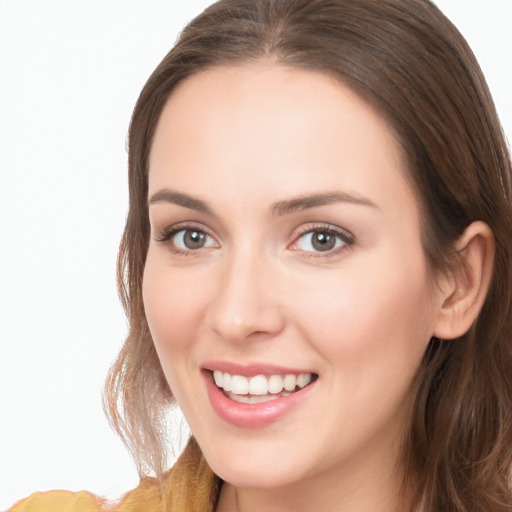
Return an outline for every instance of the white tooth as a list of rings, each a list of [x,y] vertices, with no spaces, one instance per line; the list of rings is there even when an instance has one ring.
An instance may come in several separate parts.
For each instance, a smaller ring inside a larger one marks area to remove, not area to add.
[[[228,397],[232,400],[236,402],[243,403],[250,403],[251,396],[247,395],[238,395],[231,393],[229,393]]]
[[[230,391],[232,390],[232,383],[231,385],[232,378],[231,374],[227,373],[224,373],[223,376],[222,382],[222,386],[221,386],[224,390],[229,392]]]
[[[287,375],[286,375],[283,382],[284,388],[288,391],[293,391],[295,388],[297,383],[297,379],[295,375],[289,374]]]
[[[249,394],[254,395],[266,395],[269,391],[269,386],[268,381],[266,377],[262,375],[252,377],[249,381]]]
[[[269,393],[275,394],[280,393],[283,389],[283,378],[279,375],[273,375],[269,377],[268,383]]]
[[[241,403],[252,404],[260,403],[264,403],[270,401],[275,400],[281,397],[281,395],[269,395],[271,394],[256,396],[258,395],[236,395],[232,393],[229,393],[228,396],[231,400]]]
[[[231,391],[235,394],[240,395],[244,394],[248,394],[249,390],[249,381],[246,377],[238,375],[231,375]]]
[[[300,374],[297,378],[297,385],[301,388],[305,387],[305,386],[311,382],[311,378],[312,378],[311,374],[307,373],[309,374]]]
[[[249,395],[250,401],[249,403],[263,403],[278,399],[281,397],[273,395],[268,394],[264,395],[258,396],[253,395]]]
[[[221,371],[217,370],[216,369],[213,373],[213,376],[215,383],[218,387],[222,387],[223,385],[223,375]]]

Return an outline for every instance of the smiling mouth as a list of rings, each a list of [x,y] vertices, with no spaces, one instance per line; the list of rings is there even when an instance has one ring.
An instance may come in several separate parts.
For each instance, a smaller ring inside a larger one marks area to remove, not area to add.
[[[251,404],[263,403],[285,397],[297,392],[309,385],[317,379],[319,375],[312,373],[291,374],[281,375],[277,374],[273,375],[257,375],[252,377],[248,377],[215,370],[212,374],[214,382],[227,398],[237,402]]]

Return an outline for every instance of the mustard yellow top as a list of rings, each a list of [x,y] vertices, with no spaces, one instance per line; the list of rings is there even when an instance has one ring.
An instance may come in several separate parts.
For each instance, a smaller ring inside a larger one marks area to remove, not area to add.
[[[154,479],[144,479],[137,488],[126,494],[120,502],[112,504],[86,491],[74,492],[59,490],[44,492],[37,492],[15,504],[8,512],[108,512],[160,512],[163,507],[158,485]]]
[[[129,492],[116,504],[95,496],[87,491],[74,492],[59,490],[44,492],[37,492],[15,504],[8,512],[214,512],[221,482],[209,467],[204,458],[195,440],[191,438],[187,446],[172,469],[166,474],[161,482],[154,478],[142,478],[138,486],[133,490]]]
[[[101,506],[93,495],[85,491],[75,493],[68,491],[50,491],[48,492],[37,492],[14,505],[9,511],[18,512],[48,512],[52,511],[59,512],[70,512],[74,511],[89,512],[97,512]]]

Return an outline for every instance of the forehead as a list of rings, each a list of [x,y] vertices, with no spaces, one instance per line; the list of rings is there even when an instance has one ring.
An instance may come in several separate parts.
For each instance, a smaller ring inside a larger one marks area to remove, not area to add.
[[[334,187],[372,195],[380,188],[394,186],[398,182],[411,193],[404,179],[406,172],[400,144],[384,119],[366,102],[342,83],[324,73],[287,67],[271,63],[260,63],[228,67],[215,67],[193,75],[179,84],[167,101],[158,124],[150,155],[149,194],[164,186],[194,188],[199,195],[217,190],[219,183],[238,183],[237,195],[262,193],[275,199]]]

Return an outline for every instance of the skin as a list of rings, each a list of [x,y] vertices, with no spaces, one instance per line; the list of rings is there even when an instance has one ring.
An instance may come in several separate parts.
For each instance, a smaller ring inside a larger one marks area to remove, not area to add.
[[[149,199],[165,188],[206,202],[209,211],[197,211],[194,204],[180,205],[161,199],[150,203],[151,235],[143,282],[145,312],[165,376],[210,466],[225,481],[217,510],[330,511],[395,511],[400,481],[400,445],[411,411],[413,382],[428,342],[441,323],[449,286],[442,279],[433,287],[421,245],[419,206],[409,184],[400,148],[385,121],[351,90],[322,73],[288,68],[269,62],[206,70],[186,79],[172,94],[159,121],[150,155]],[[316,373],[319,377],[305,400],[276,422],[258,429],[237,428],[220,419],[210,405],[201,368],[209,359],[241,363],[269,363]],[[335,192],[362,199],[365,204],[343,200],[276,215],[271,206],[306,195]],[[317,251],[305,233],[327,229],[348,231],[351,238],[330,251]],[[179,234],[162,243],[163,234],[174,226],[199,230],[207,234],[203,248],[186,249]]]

